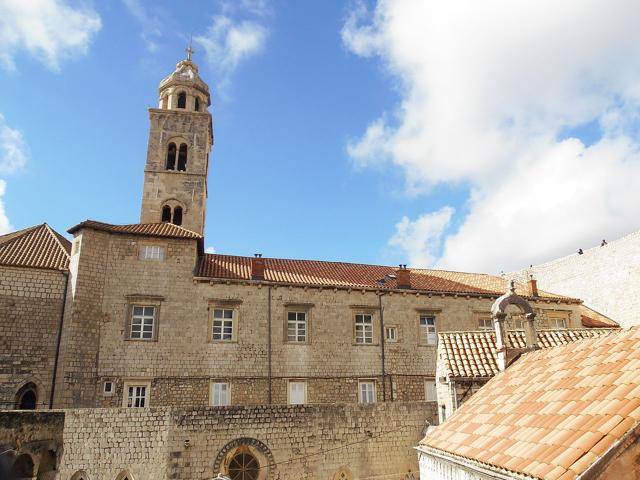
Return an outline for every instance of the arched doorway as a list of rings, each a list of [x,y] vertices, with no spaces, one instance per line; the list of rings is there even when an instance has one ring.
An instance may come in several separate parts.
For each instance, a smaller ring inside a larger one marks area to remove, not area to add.
[[[26,384],[22,387],[18,391],[16,395],[16,409],[25,410],[32,410],[37,408],[37,388],[35,384],[30,382]]]
[[[9,478],[16,479],[16,480],[31,479],[34,477],[34,463],[30,455],[26,454],[22,454],[17,457],[13,465]]]
[[[230,460],[228,470],[228,474],[231,480],[258,480],[260,472],[260,466],[258,460],[248,451],[236,453]]]

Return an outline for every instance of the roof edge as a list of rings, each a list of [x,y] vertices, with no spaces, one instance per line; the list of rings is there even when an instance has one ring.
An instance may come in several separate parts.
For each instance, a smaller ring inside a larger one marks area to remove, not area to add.
[[[533,477],[523,473],[505,469],[490,464],[486,464],[469,458],[453,454],[449,452],[424,445],[417,445],[414,449],[427,455],[431,455],[447,462],[462,466],[484,475],[489,475],[493,478],[501,480],[512,480],[515,478],[525,480],[539,480],[539,477]]]
[[[203,240],[204,237],[196,232],[177,225],[172,224],[172,226],[195,236],[190,238],[189,238],[166,234],[146,233],[126,231],[119,231],[111,230],[107,227],[122,227],[132,225],[162,225],[162,223],[145,223],[123,224],[110,224],[93,220],[87,219],[67,229],[68,233],[73,234],[79,230],[85,228],[98,231],[103,231],[109,233],[121,235],[128,235],[152,237],[167,238],[174,238],[188,240]]]
[[[608,450],[594,462],[581,474],[574,480],[589,480],[597,478],[610,463],[619,457],[615,454],[629,445],[628,444],[640,436],[640,422],[636,422],[633,428],[626,432],[620,439],[610,446]],[[576,462],[580,460],[581,456]]]
[[[389,288],[382,287],[360,286],[350,286],[335,284],[325,284],[321,285],[317,284],[289,282],[280,282],[276,281],[215,277],[206,277],[194,275],[193,280],[201,282],[234,283],[249,284],[269,286],[285,286],[329,289],[350,290],[363,290],[373,292],[388,292],[408,294],[416,294],[438,296],[473,297],[476,298],[498,298],[500,294],[488,292],[484,293],[472,292],[452,292],[429,290]],[[579,304],[583,302],[577,299],[567,298],[523,297],[533,301],[537,301],[545,303],[552,303]],[[208,255],[217,255],[215,254],[205,254]],[[583,329],[590,330],[588,327]]]

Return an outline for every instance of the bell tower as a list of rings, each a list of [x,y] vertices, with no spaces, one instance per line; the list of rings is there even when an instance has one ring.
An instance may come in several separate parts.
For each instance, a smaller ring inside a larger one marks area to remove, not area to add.
[[[178,225],[203,235],[207,194],[207,181],[209,154],[213,144],[212,117],[208,110],[211,103],[208,85],[199,78],[197,65],[191,59],[193,51],[190,46],[187,50],[187,58],[177,64],[175,71],[161,81],[159,88],[159,108],[149,108],[150,127],[147,157],[144,173],[144,182],[140,223],[155,223],[166,222]]]

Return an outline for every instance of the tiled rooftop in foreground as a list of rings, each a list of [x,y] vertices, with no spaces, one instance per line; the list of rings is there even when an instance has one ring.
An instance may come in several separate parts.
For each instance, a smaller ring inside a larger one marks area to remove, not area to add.
[[[640,326],[593,338],[580,340],[570,344],[540,350],[525,354],[505,371],[497,375],[472,397],[442,425],[437,427],[422,440],[419,448],[426,452],[439,452],[493,468],[534,478],[570,480],[576,478],[602,457],[626,435],[638,428],[640,417]]]

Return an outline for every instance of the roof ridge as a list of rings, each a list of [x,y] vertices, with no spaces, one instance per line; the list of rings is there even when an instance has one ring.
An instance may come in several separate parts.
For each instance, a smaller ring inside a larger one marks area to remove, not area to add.
[[[26,234],[36,229],[46,225],[46,223],[38,224],[18,230],[4,234],[0,236],[0,246],[7,244],[15,240],[16,238],[20,238]],[[10,237],[3,241],[2,240],[3,237]]]
[[[65,245],[63,245],[59,237],[61,235],[52,228],[45,222],[43,225],[47,230],[50,235],[51,235],[67,257],[70,257],[70,253]]]

